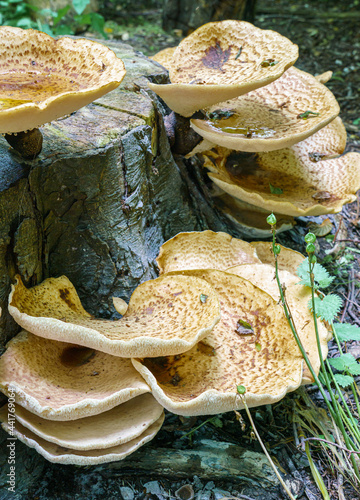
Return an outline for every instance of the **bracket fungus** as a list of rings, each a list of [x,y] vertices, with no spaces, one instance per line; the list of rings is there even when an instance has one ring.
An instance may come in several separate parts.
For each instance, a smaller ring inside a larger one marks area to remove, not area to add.
[[[273,31],[260,29],[247,22],[230,20],[205,24],[183,40],[174,51],[171,59],[171,52],[166,56],[158,55],[158,59],[163,62],[169,70],[170,84],[157,84],[149,83],[149,87],[163,99],[172,110],[184,116],[191,116],[195,111],[238,96],[268,84],[280,77],[298,58],[298,47],[286,38]]]
[[[150,388],[134,368],[129,360],[79,346],[47,339],[22,331],[8,343],[6,352],[0,357],[0,388],[6,395],[15,394],[15,422],[12,422],[10,432],[27,445],[34,448],[47,459],[52,462],[82,465],[101,463],[122,459],[153,438],[160,428],[164,418],[163,409],[149,393]],[[8,410],[6,405],[0,409],[0,420],[4,429],[9,430]]]
[[[121,319],[116,321],[96,319],[84,310],[75,289],[69,280],[65,276],[58,278],[49,278],[39,285],[27,290],[19,278],[9,297],[9,311],[19,325],[35,334],[46,338],[74,343],[111,354],[115,356],[129,357],[138,356],[157,356],[180,353],[188,350],[211,331],[220,318],[219,302],[215,291],[207,282],[198,278],[181,276],[173,277],[166,276],[144,282],[136,288],[131,297],[127,310]],[[207,301],[201,301],[201,296],[207,296]]]
[[[246,400],[249,407],[273,403],[283,398],[287,392],[293,391],[301,385],[303,360],[282,309],[271,296],[247,280],[223,271],[203,269],[201,270],[178,271],[174,273],[200,277],[208,281],[216,289],[221,305],[221,320],[207,337],[190,350],[180,355],[158,358],[132,359],[133,364],[150,386],[157,401],[174,414],[187,415],[214,414],[244,407],[241,398],[237,397],[236,384],[244,385],[247,389]]]
[[[16,393],[16,402],[31,412],[45,419],[58,420],[71,420],[98,414],[108,410],[136,396],[149,392],[149,387],[132,367],[129,359],[122,358],[72,344],[47,339],[22,331],[8,343],[6,352],[0,357],[0,390],[7,395],[12,391]]]
[[[235,198],[258,207],[290,216],[319,215],[339,212],[344,204],[356,201],[356,193],[360,186],[360,154],[352,152],[342,155],[346,141],[346,132],[339,117],[308,138],[288,148],[275,151],[254,153],[243,153],[221,147],[217,147],[203,154],[204,165],[209,171],[208,176],[221,189]]]
[[[213,143],[234,150],[249,152],[271,151],[289,147],[298,142],[302,141],[329,123],[339,114],[340,108],[335,98],[329,89],[310,74],[293,67],[287,70],[281,77],[269,85],[232,100],[210,107],[206,110],[207,120],[195,119],[191,120],[191,127],[204,138]]]
[[[7,417],[7,411],[5,406],[0,409],[0,420],[5,431],[11,432],[12,436],[17,438],[29,447],[33,448],[40,454],[49,461],[55,463],[78,465],[92,465],[106,463],[114,461],[122,460],[152,439],[153,439],[161,427],[164,420],[164,413],[138,436],[128,441],[112,446],[106,448],[102,448],[79,450],[66,447],[44,439],[18,421],[16,421],[15,426],[10,429]],[[99,418],[97,426],[103,424],[103,419]],[[75,427],[78,421],[74,421]],[[89,441],[92,439],[90,435]]]
[[[256,254],[256,250],[249,243],[232,237],[228,234],[223,232],[215,232],[207,230],[200,232],[186,232],[180,233],[166,242],[160,247],[160,251],[156,260],[161,274],[173,271],[195,269],[204,269],[209,268],[214,269],[225,270],[234,265],[245,263],[256,263],[260,262]]]
[[[69,114],[77,110],[114,89],[120,84],[126,72],[123,62],[109,49],[102,44],[85,39],[73,39],[66,37],[56,40],[47,34],[31,29],[26,30],[5,26],[0,28],[0,133],[4,134],[10,143],[24,158],[34,158],[41,150],[42,136],[37,127]]]

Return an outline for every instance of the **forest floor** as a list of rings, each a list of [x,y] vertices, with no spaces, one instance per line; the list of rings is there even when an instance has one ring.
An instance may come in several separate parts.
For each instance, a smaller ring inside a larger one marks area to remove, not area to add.
[[[316,75],[331,69],[334,75],[327,85],[337,98],[341,107],[341,115],[348,133],[347,151],[360,151],[360,1],[339,2],[332,0],[309,0],[305,2],[276,0],[271,2],[259,1],[255,22],[258,27],[277,30],[299,45],[300,55],[296,66]],[[303,425],[316,430],[313,421],[307,420],[306,410],[314,412],[315,418],[321,418],[311,406],[305,391],[300,391],[287,397],[271,407],[259,407],[253,414],[261,435],[279,469],[297,491],[297,498],[301,500],[317,500],[322,498],[313,481],[304,450],[298,446],[298,437],[294,431],[294,415],[303,420]],[[93,481],[98,481],[99,498],[139,498],[143,499],[192,498],[190,484],[195,492],[195,498],[214,500],[233,495],[238,498],[264,500],[282,498],[279,493],[252,488],[232,477],[216,481],[211,478],[203,479],[192,477],[181,479],[152,475],[150,471],[141,475],[119,475],[122,490],[112,496],[106,485],[106,468],[94,474]],[[319,254],[336,278],[333,291],[343,297],[344,305],[339,318],[360,325],[360,226],[359,201],[344,207],[341,215],[329,216],[332,226],[331,234],[319,239]],[[173,448],[181,450],[191,449],[194,440],[209,439],[234,443],[255,451],[262,451],[245,416],[243,426],[238,422],[235,414],[227,413],[213,418],[200,417],[185,419],[169,414],[163,428],[150,445],[154,448]],[[110,38],[117,38],[130,44],[147,55],[151,55],[166,47],[176,45],[181,39],[181,33],[165,33],[161,28],[161,11],[150,11],[126,15],[122,10],[105,25]],[[331,468],[326,456],[318,445],[313,445],[311,449],[318,468],[332,500],[356,500],[360,497],[341,474]],[[70,478],[63,467],[58,467],[58,481],[50,485],[55,499],[62,497],[65,476],[74,498],[84,498],[76,493],[87,489],[79,472]],[[297,227],[286,235],[280,237],[280,242],[304,251],[303,238],[309,219],[300,219]],[[312,401],[322,406],[321,395],[310,387]],[[174,491],[187,484],[189,497]],[[330,343],[329,357],[337,354],[337,347]],[[314,224],[321,224],[327,217],[310,218]],[[41,497],[35,487],[34,497]],[[359,348],[354,344],[348,348]]]

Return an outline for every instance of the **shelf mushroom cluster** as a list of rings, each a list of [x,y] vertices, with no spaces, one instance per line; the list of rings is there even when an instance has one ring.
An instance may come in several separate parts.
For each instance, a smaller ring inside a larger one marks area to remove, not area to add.
[[[24,158],[33,159],[40,153],[42,146],[42,136],[38,127],[73,112],[90,103],[119,86],[126,73],[123,61],[112,51],[102,44],[85,39],[73,39],[65,36],[57,40],[42,32],[30,29],[25,30],[4,25],[0,30],[0,132],[7,140]]]
[[[122,302],[113,301],[123,315],[121,319],[113,321],[95,318],[85,311],[71,282],[65,277],[47,279],[40,285],[27,289],[18,278],[9,298],[9,312],[23,329],[8,345],[6,351],[0,359],[0,389],[7,395],[16,394],[15,425],[9,423],[6,405],[0,411],[0,418],[3,427],[52,462],[85,465],[120,460],[154,437],[160,428],[164,418],[163,408],[180,415],[206,415],[243,408],[243,400],[238,396],[236,388],[238,384],[246,386],[246,401],[250,407],[279,401],[287,393],[312,380],[282,310],[273,278],[272,256],[269,243],[258,242],[250,244],[224,233],[204,232],[179,234],[162,246],[157,260],[161,277],[145,282],[135,289],[126,308]],[[287,299],[301,338],[315,371],[320,369],[315,335],[307,305],[310,291],[305,287],[297,284],[296,269],[305,257],[283,247],[279,259],[281,279],[286,285]],[[319,320],[322,356],[326,357],[329,332]]]
[[[346,131],[338,115],[340,110],[337,101],[325,84],[331,76],[331,71],[315,77],[293,66],[298,56],[297,46],[275,32],[262,30],[242,21],[224,21],[204,25],[183,40],[178,46],[159,53],[152,57],[169,70],[170,85],[148,84],[176,113],[189,117],[196,111],[201,110],[203,118],[193,117],[190,121],[191,126],[204,140],[188,155],[199,154],[215,187],[213,194],[217,208],[253,235],[259,237],[266,235],[265,216],[272,210],[281,216],[283,230],[291,228],[294,216],[319,215],[339,212],[344,204],[354,201],[360,185],[360,155],[356,153],[343,154],[346,143]]]

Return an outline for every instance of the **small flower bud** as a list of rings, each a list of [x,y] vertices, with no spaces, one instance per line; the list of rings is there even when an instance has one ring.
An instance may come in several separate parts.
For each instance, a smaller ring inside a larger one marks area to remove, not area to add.
[[[308,243],[315,243],[316,239],[316,238],[315,234],[314,234],[310,232],[307,234],[306,234],[305,238],[305,242]]]
[[[315,245],[312,243],[308,243],[310,244],[307,244],[306,248],[306,252],[309,254],[314,254],[315,250]]]
[[[266,220],[269,225],[275,225],[277,221],[275,216],[273,213],[269,215]]]
[[[276,244],[273,249],[275,255],[276,255],[280,254],[281,250],[281,249],[280,245]]]
[[[316,255],[313,254],[309,256],[309,261],[311,264],[315,264],[317,262],[317,258]]]

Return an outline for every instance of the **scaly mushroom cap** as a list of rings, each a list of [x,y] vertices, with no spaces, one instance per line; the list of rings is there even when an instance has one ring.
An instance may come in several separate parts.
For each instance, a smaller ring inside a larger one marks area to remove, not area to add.
[[[258,263],[261,261],[257,258],[255,249],[249,243],[232,237],[228,234],[223,232],[215,232],[207,230],[200,232],[186,232],[180,233],[163,244],[160,248],[159,254],[156,260],[161,274],[173,271],[195,269],[215,269],[224,270],[232,266],[245,263]]]
[[[296,276],[298,267],[305,259],[304,255],[299,252],[293,250],[289,248],[279,245],[281,249],[280,254],[277,255],[278,269],[281,271],[287,271],[292,274]],[[255,241],[250,243],[256,250],[257,254],[259,258],[262,263],[270,265],[274,268],[275,266],[275,262],[274,255],[272,249],[272,242]]]
[[[271,151],[289,147],[307,138],[328,124],[339,114],[340,108],[331,91],[311,75],[293,67],[284,73],[279,79],[267,86],[232,100],[211,107],[207,110],[208,120],[197,119],[191,120],[191,127],[204,138],[213,143],[233,150],[253,152]]]
[[[225,215],[229,219],[235,223],[246,237],[251,238],[266,238],[272,236],[272,229],[266,221],[269,211],[257,207],[237,199],[223,192],[222,193],[213,197],[215,207]],[[275,214],[277,220],[276,231],[278,233],[289,230],[295,225],[295,221],[293,217],[280,214]]]
[[[98,414],[108,410],[141,394],[149,392],[149,387],[133,368],[129,360],[75,345],[46,339],[22,331],[8,343],[6,352],[0,357],[0,389],[7,395],[14,390],[16,397],[16,402],[31,412],[44,418],[54,420],[71,420]]]
[[[73,39],[65,37],[56,40],[47,34],[30,29],[25,30],[6,26],[0,28],[0,133],[14,133],[32,129],[75,111],[114,89],[120,84],[126,72],[123,62],[108,48],[98,43],[85,39]]]
[[[318,351],[313,316],[308,307],[309,300],[311,299],[311,289],[305,286],[299,285],[299,278],[286,271],[279,271],[280,282],[286,286],[285,295],[290,310],[299,336],[312,366],[316,374],[319,374],[320,364],[319,354]],[[241,265],[227,270],[227,271],[247,279],[252,283],[265,291],[277,302],[281,299],[277,283],[274,277],[274,267],[264,264],[253,264],[251,265]],[[327,357],[328,349],[327,342],[331,336],[322,321],[318,320],[317,321],[323,360]],[[314,382],[310,371],[304,362],[302,384],[308,384]]]
[[[154,55],[149,57],[151,59],[159,63],[165,68],[169,70],[173,63],[173,59],[174,51],[175,51],[177,47],[169,47],[160,51]]]
[[[38,436],[47,441],[72,450],[95,450],[113,447],[130,441],[139,437],[142,433],[162,416],[163,409],[151,394],[143,394],[96,416],[81,418],[74,421],[58,422],[44,419],[26,410],[19,405],[15,406],[15,420]]]
[[[210,166],[211,172],[207,174],[215,184],[232,196],[246,202],[270,211],[293,216],[320,215],[339,212],[343,205],[356,200],[356,193],[360,186],[360,153],[350,153],[333,158],[343,152],[345,131],[340,119],[336,119],[326,127],[307,139],[289,148],[271,152],[254,154],[237,152],[218,147],[208,154],[209,158],[204,164],[205,168]]]
[[[186,415],[216,414],[222,412],[243,408],[243,403],[237,396],[237,385],[244,385],[246,389],[246,400],[249,407],[273,403],[280,400],[288,392],[296,389],[301,384],[303,360],[290,328],[280,305],[265,292],[248,281],[231,274],[214,270],[194,270],[181,272],[188,275],[198,276],[212,284],[219,296],[221,307],[221,320],[210,334],[189,351],[180,355],[153,359],[132,359],[134,366],[150,385],[154,397],[167,409],[175,414]],[[247,322],[253,330],[245,328]]]
[[[17,438],[29,447],[33,448],[46,459],[51,462],[56,463],[78,465],[92,465],[122,460],[135,451],[140,447],[155,437],[161,426],[164,420],[164,414],[159,419],[152,424],[139,436],[125,443],[114,446],[104,449],[82,450],[76,450],[65,448],[53,443],[49,442],[38,436],[16,421],[14,430],[11,429],[11,435]],[[0,409],[0,420],[5,431],[9,432],[9,429],[6,405]]]
[[[205,281],[194,277],[176,276],[166,276],[145,282],[136,288],[132,295],[126,312],[120,320],[114,321],[94,318],[84,310],[74,287],[66,277],[50,278],[37,286],[27,290],[19,278],[9,297],[9,311],[17,323],[27,330],[42,337],[69,342],[106,352],[115,356],[129,357],[138,356],[156,357],[160,355],[177,354],[188,350],[211,331],[220,318],[219,302],[214,289]],[[206,302],[201,300],[202,294],[207,296]]]
[[[149,84],[150,88],[164,100],[172,110],[184,116],[191,116],[195,111],[219,102],[241,95],[270,83],[280,77],[298,58],[298,47],[286,38],[273,31],[260,29],[247,22],[230,20],[205,24],[183,40],[174,51],[173,62],[169,66],[169,73],[171,84],[165,85]]]

